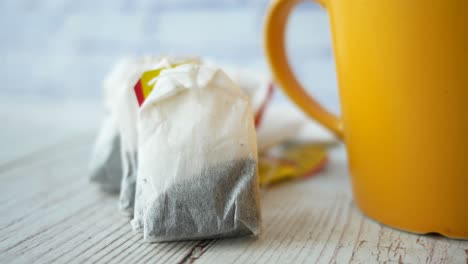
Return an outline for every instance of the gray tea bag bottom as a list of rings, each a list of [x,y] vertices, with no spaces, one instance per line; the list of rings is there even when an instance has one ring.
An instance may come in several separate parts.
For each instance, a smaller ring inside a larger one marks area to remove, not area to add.
[[[221,163],[204,170],[199,174],[171,185],[150,205],[144,218],[144,240],[148,242],[157,242],[179,240],[187,240],[229,237],[251,235],[257,235],[259,231],[260,217],[257,171],[255,159],[245,159]]]
[[[122,212],[127,215],[132,216],[134,208],[137,167],[137,155],[136,151],[123,151],[120,133],[109,116],[105,121],[98,135],[91,158],[90,167],[90,181],[96,183],[103,191],[111,193],[120,193],[119,200],[119,207]]]
[[[90,165],[90,181],[98,184],[103,191],[112,193],[116,193],[120,191],[122,172],[120,148],[120,137],[118,132],[110,117],[108,117],[105,121],[97,137],[91,158]]]
[[[119,208],[123,213],[129,216],[133,216],[134,211],[135,195],[136,186],[137,168],[137,152],[128,151],[123,153],[122,152],[123,174],[120,187]]]

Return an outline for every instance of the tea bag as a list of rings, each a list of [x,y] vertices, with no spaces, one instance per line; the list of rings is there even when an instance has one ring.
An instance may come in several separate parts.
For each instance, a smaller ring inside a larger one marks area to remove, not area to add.
[[[91,182],[98,184],[103,191],[113,193],[119,192],[122,178],[122,166],[120,140],[120,133],[117,126],[115,113],[113,112],[117,99],[117,93],[116,89],[123,87],[119,84],[125,76],[125,72],[128,71],[128,65],[131,64],[131,59],[122,59],[114,66],[103,82],[104,101],[106,110],[106,115],[102,126],[97,136],[91,156],[89,173]]]
[[[274,88],[272,80],[268,77],[252,70],[240,68],[228,67],[222,67],[223,69],[230,78],[239,85],[239,86],[246,94],[248,96],[252,106],[255,117],[255,126],[258,128],[261,124],[263,118],[264,112],[270,101],[273,95]]]
[[[135,213],[132,225],[134,229],[143,232],[145,241],[162,241],[185,240],[259,234],[260,215],[258,189],[257,151],[253,112],[248,98],[240,88],[220,69],[203,65],[188,64],[162,71],[154,81],[156,85],[141,107],[138,118],[138,137],[139,167]]]
[[[146,57],[132,57],[121,59],[111,70],[104,82],[104,92],[105,104],[108,114],[97,138],[91,159],[91,181],[98,183],[103,191],[114,192],[121,192],[120,196],[119,207],[129,215],[133,214],[134,197],[136,189],[134,180],[136,175],[138,161],[136,147],[137,142],[135,114],[138,108],[133,90],[134,85],[143,72],[161,68],[169,68],[182,62],[201,63],[215,65],[205,61],[201,62],[198,58],[152,57]],[[270,100],[273,89],[270,79],[256,72],[227,66],[228,74],[241,88],[248,95],[255,114],[255,125],[259,126],[265,108]]]
[[[144,57],[140,58],[135,58],[128,60],[118,79],[120,80],[115,85],[115,91],[118,93],[116,102],[113,111],[115,113],[121,140],[121,149],[122,167],[123,169],[119,202],[119,206],[122,211],[133,216],[134,207],[138,161],[137,145],[138,143],[136,121],[137,123],[137,112],[139,107],[134,91],[134,87],[143,72],[156,68],[172,67],[170,65],[179,63],[180,61],[191,60],[187,58]]]
[[[255,120],[255,124],[256,128],[259,128],[265,111],[273,96],[274,88],[272,78],[257,71],[246,68],[236,67],[229,65],[219,65],[227,75],[245,92],[248,97],[253,109]],[[214,67],[218,67],[218,64],[213,61],[205,59],[203,60],[203,64]]]
[[[90,180],[98,184],[103,191],[111,193],[116,193],[120,191],[120,187],[122,171],[120,152],[120,138],[116,127],[111,117],[109,115],[105,120],[100,130],[93,149],[90,165]]]

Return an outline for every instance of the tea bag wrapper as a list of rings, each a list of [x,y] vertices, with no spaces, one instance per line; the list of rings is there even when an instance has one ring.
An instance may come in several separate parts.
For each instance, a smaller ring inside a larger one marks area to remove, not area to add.
[[[163,71],[155,80],[154,88],[141,107],[138,118],[138,137],[139,167],[135,213],[132,225],[134,229],[143,233],[145,241],[152,242],[228,237],[259,234],[260,216],[258,185],[257,150],[253,111],[248,97],[224,72],[217,68],[203,65],[187,64]]]

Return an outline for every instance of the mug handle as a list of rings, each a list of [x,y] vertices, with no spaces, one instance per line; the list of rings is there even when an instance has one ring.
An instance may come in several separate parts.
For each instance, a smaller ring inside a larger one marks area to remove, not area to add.
[[[296,78],[290,67],[286,54],[285,45],[285,31],[288,18],[294,7],[303,0],[275,0],[271,5],[266,17],[265,34],[265,48],[266,56],[274,77],[288,97],[308,115],[330,130],[334,135],[343,140],[343,127],[341,119],[328,111],[319,104],[315,99],[308,95],[303,87]],[[325,6],[324,0],[317,0],[318,3]]]

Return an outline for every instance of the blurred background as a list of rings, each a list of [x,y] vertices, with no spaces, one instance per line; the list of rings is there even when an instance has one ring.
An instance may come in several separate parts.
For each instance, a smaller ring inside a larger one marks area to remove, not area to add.
[[[263,53],[263,20],[270,1],[262,0],[251,1],[243,0],[87,0],[1,0],[0,5],[0,78],[2,82],[0,89],[0,165],[83,133],[92,133],[96,131],[103,114],[101,81],[120,57],[157,54],[204,56],[221,63],[258,70],[268,74],[268,69]],[[304,3],[294,13],[290,21],[287,39],[291,63],[302,83],[325,105],[335,113],[339,113],[337,89],[327,13],[314,3]],[[280,91],[275,94],[274,103],[290,104]]]

